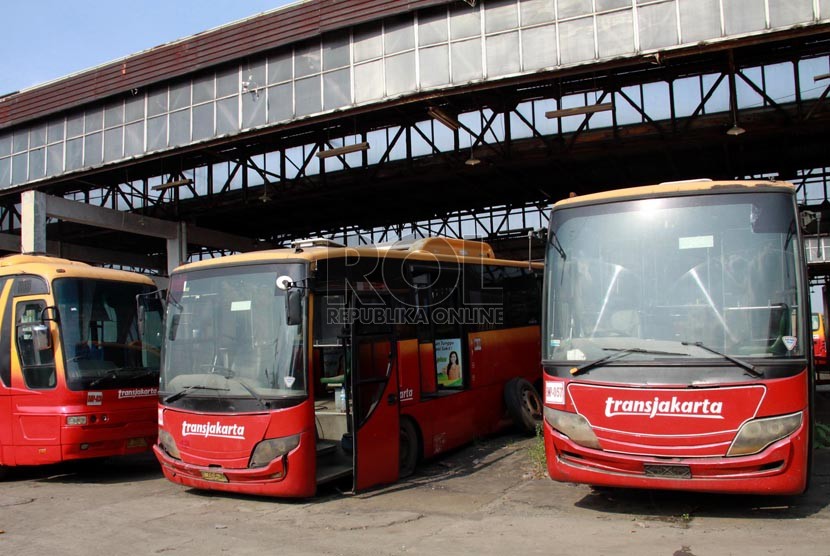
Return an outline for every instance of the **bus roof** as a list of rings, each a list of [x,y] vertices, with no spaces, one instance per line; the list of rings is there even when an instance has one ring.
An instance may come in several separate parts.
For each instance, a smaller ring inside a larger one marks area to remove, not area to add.
[[[152,280],[147,276],[131,272],[92,266],[82,262],[44,255],[13,254],[0,258],[0,276],[5,276],[19,274],[32,274],[40,276],[51,282],[54,278],[85,278],[118,281],[147,284],[153,284]]]
[[[497,259],[491,246],[485,242],[441,237],[431,237],[408,241],[351,247],[333,244],[324,240],[319,241],[319,245],[294,247],[250,252],[186,264],[177,268],[176,272],[238,264],[276,262],[284,260],[299,260],[312,262],[322,260],[349,257],[408,259],[418,261],[434,261],[480,263],[484,261],[504,266],[526,266],[528,261]],[[531,263],[534,268],[542,268],[542,263]],[[311,245],[316,240],[307,240]]]
[[[653,185],[613,190],[560,200],[553,205],[555,209],[567,208],[575,206],[647,198],[651,198],[705,194],[719,194],[754,191],[784,191],[790,193],[794,192],[795,188],[791,183],[782,181],[748,180],[741,181],[733,180],[723,180],[717,181],[700,179],[684,181],[670,182]]]

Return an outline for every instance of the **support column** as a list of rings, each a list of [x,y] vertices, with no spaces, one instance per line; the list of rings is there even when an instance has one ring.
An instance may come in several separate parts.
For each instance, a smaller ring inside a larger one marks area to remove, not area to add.
[[[32,190],[28,191],[24,191],[21,195],[21,244],[20,248],[22,253],[46,253],[46,199],[43,193]]]
[[[187,227],[185,223],[179,222],[177,225],[177,230],[176,237],[167,239],[166,241],[167,253],[167,274],[170,275],[174,269],[186,261],[188,255],[187,248]]]

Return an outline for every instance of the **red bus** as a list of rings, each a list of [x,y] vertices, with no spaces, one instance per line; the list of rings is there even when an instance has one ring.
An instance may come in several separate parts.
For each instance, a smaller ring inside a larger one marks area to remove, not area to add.
[[[544,318],[545,442],[549,475],[554,479],[602,486],[707,491],[727,493],[792,494],[806,490],[811,460],[813,374],[806,274],[794,188],[786,182],[715,182],[703,180],[621,190],[564,200],[553,206],[546,256]]]
[[[351,476],[355,491],[391,482],[412,472],[419,458],[429,458],[509,425],[512,417],[531,432],[541,420],[542,404],[534,386],[541,384],[540,348],[541,269],[526,262],[498,260],[486,243],[432,237],[404,244],[347,248],[315,239],[288,249],[237,255],[185,265],[173,272],[168,293],[159,400],[159,440],[154,449],[167,479],[191,487],[284,497],[313,496],[319,484]]]
[[[132,273],[93,267],[83,263],[43,256],[13,255],[0,259],[0,473],[14,466],[49,464],[69,460],[97,458],[148,451],[155,441],[162,313],[149,311],[145,315],[145,338],[139,334],[136,299],[157,289],[149,278]]]

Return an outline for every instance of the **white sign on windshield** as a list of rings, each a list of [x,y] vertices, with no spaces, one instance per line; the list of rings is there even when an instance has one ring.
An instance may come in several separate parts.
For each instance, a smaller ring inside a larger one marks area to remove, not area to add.
[[[714,239],[712,235],[702,236],[683,237],[679,238],[679,249],[683,250],[684,249],[711,248],[714,246]]]
[[[251,300],[246,300],[244,301],[233,301],[231,304],[231,312],[238,311],[251,311]]]

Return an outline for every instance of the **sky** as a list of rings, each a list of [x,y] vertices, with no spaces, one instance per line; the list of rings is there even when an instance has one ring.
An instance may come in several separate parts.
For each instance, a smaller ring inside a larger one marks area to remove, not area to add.
[[[37,85],[181,38],[285,5],[292,4],[297,0],[135,0],[131,2],[120,0],[0,0],[3,40],[0,49],[0,95]]]

